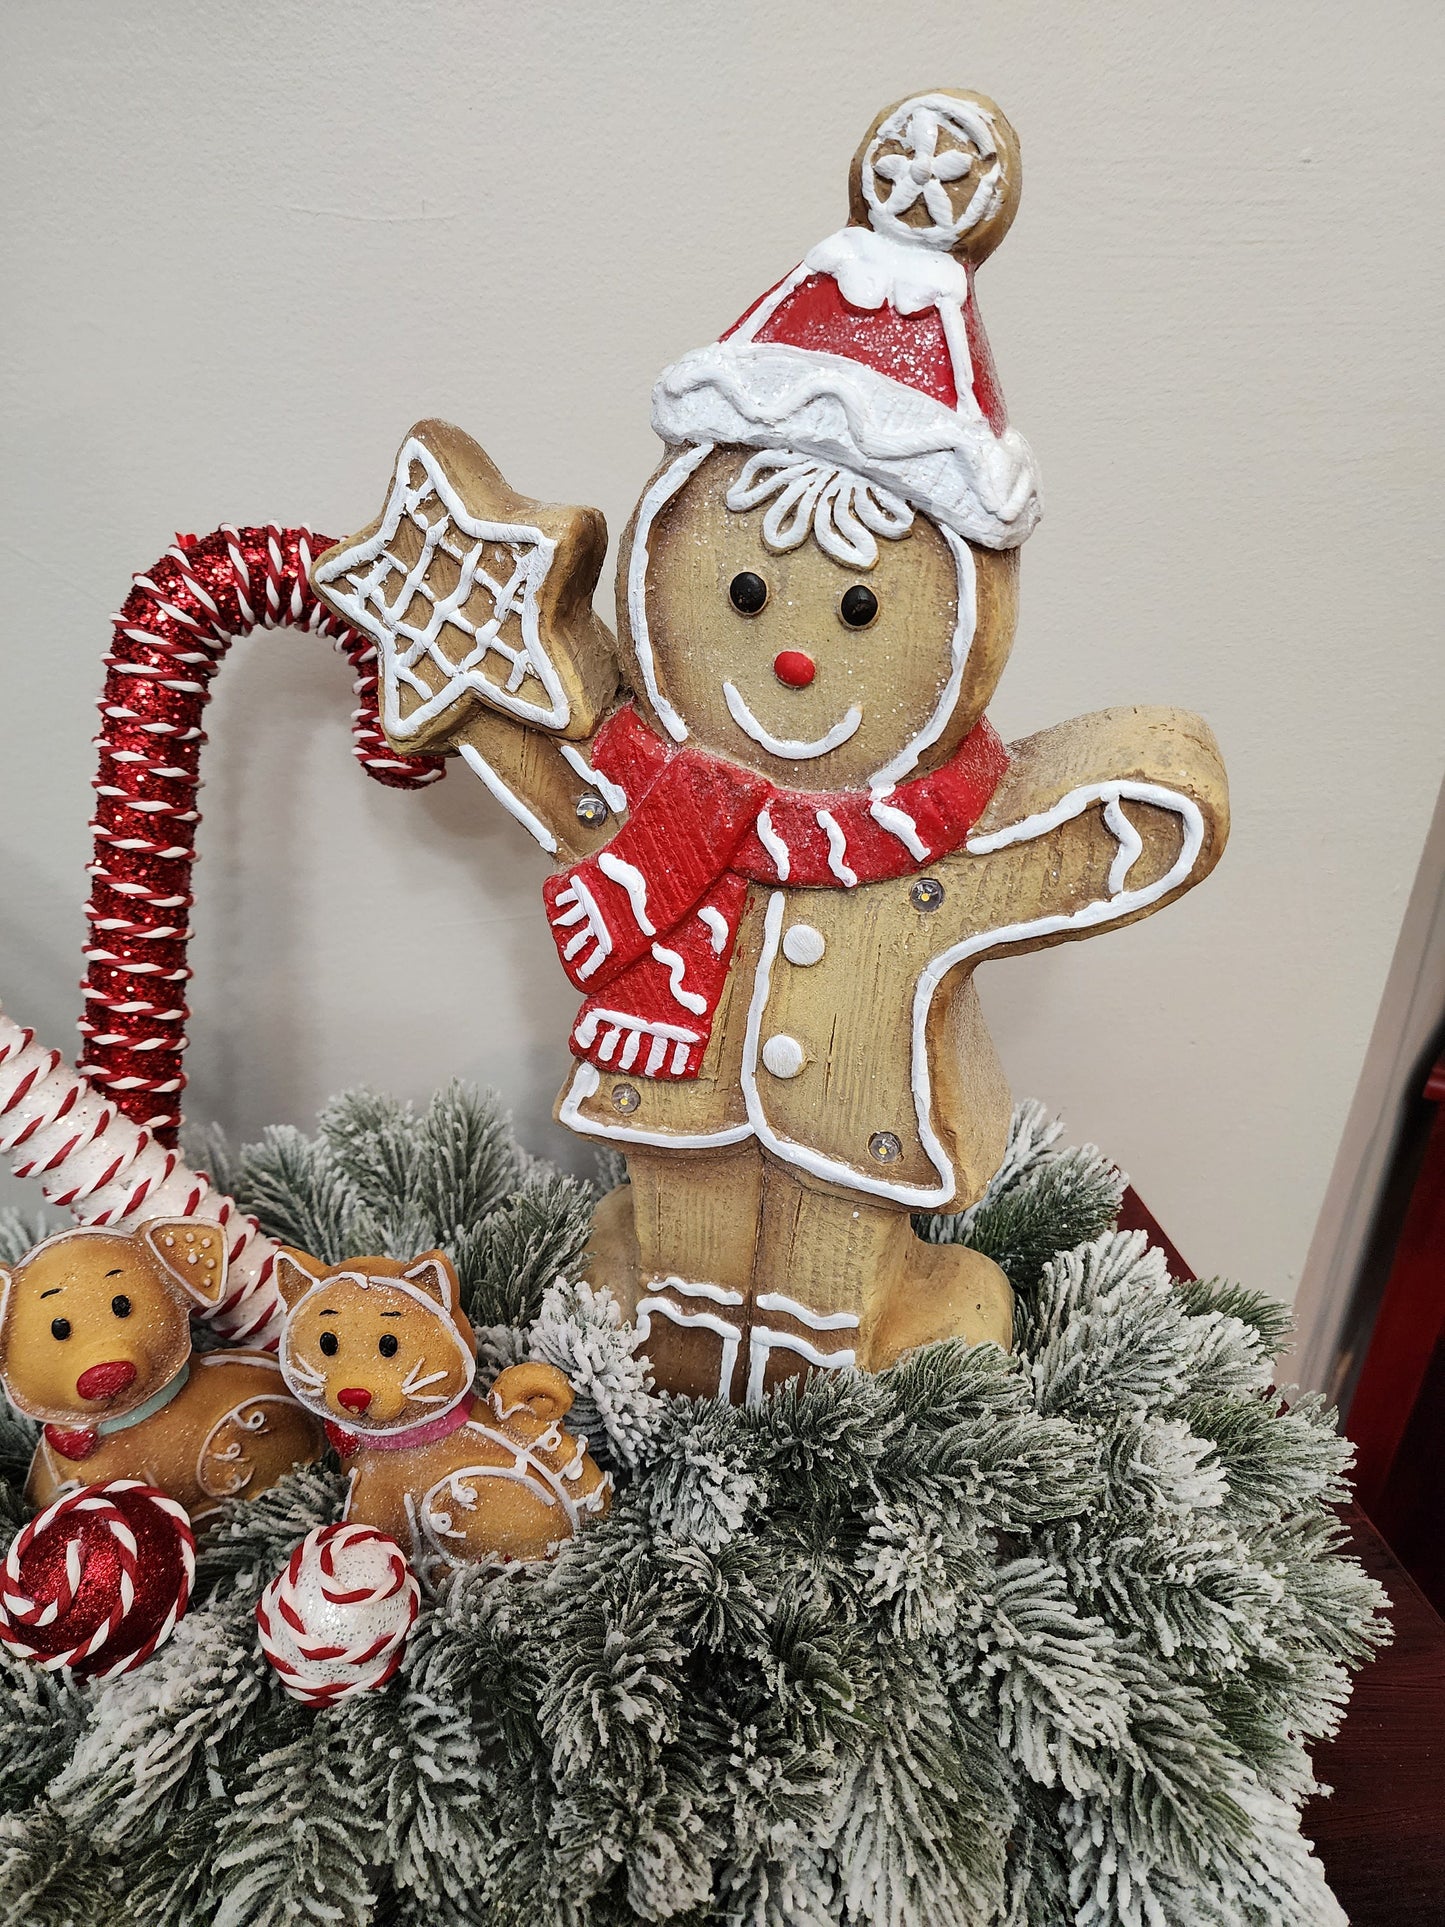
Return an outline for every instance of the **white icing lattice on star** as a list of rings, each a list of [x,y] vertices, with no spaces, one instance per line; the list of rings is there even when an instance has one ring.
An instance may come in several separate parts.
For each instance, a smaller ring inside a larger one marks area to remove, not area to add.
[[[565,728],[571,712],[568,697],[540,639],[538,608],[540,591],[555,557],[556,543],[535,526],[492,522],[470,512],[433,452],[413,437],[401,449],[390,495],[376,533],[329,558],[313,578],[335,608],[376,642],[381,672],[383,727],[392,739],[413,737],[464,694],[473,693],[520,719],[551,729]],[[410,549],[420,540],[419,554],[408,563],[397,539],[405,529]],[[523,693],[529,678],[541,685],[546,700],[532,700]],[[428,663],[443,679],[439,688],[421,672]],[[499,658],[498,673],[489,676],[487,657]]]

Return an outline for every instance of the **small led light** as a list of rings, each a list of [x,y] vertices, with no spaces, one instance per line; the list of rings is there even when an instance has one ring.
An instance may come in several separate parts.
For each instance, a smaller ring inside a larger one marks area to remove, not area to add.
[[[608,820],[610,813],[608,806],[601,796],[592,792],[586,792],[578,800],[574,809],[579,822],[590,827],[598,826]]]
[[[878,1131],[869,1138],[868,1148],[871,1157],[880,1164],[894,1164],[902,1157],[902,1146],[900,1140],[894,1133],[886,1131]]]
[[[925,877],[917,880],[910,889],[910,897],[913,904],[918,910],[926,912],[935,910],[943,903],[945,895],[944,886],[934,877]]]
[[[630,1083],[622,1082],[613,1086],[611,1093],[611,1101],[614,1109],[624,1114],[633,1113],[640,1107],[641,1095],[636,1086]]]

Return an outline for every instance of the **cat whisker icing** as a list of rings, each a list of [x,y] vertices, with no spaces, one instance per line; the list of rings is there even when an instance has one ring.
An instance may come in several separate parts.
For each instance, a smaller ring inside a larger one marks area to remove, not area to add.
[[[428,1394],[422,1388],[436,1383],[446,1378],[447,1374],[444,1370],[435,1371],[425,1376],[419,1376],[428,1361],[423,1357],[410,1369],[401,1387],[404,1397],[422,1402],[446,1403],[449,1394]]]
[[[309,1365],[304,1359],[294,1357],[288,1360],[289,1375],[305,1390],[312,1393],[324,1392],[326,1382],[325,1377]]]

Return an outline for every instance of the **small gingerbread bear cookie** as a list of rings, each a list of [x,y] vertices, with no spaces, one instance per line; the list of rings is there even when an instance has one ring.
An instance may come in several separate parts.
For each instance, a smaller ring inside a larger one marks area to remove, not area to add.
[[[98,1227],[73,1228],[46,1240],[12,1269],[0,1268],[0,1383],[16,1409],[45,1423],[26,1487],[31,1502],[42,1506],[69,1487],[129,1478],[154,1485],[199,1519],[225,1498],[257,1495],[298,1466],[319,1459],[325,1443],[321,1427],[288,1393],[273,1355],[235,1348],[193,1353],[189,1314],[214,1310],[227,1294],[226,1236],[216,1224],[184,1217],[152,1219],[129,1233]]]

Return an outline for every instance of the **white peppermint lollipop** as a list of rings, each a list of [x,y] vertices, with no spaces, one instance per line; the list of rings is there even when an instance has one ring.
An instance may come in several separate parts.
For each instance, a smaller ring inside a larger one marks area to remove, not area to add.
[[[261,1647],[289,1694],[312,1706],[325,1706],[351,1694],[381,1688],[397,1670],[419,1608],[420,1588],[397,1541],[374,1529],[356,1524],[314,1528],[293,1552],[285,1569],[267,1586],[255,1608]]]

